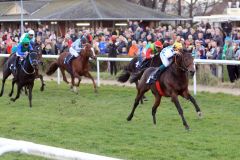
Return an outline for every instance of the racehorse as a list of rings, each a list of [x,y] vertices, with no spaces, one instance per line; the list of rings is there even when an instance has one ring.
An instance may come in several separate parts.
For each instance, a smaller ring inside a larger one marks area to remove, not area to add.
[[[35,72],[38,65],[38,53],[35,51],[31,51],[26,57],[22,64],[21,62],[18,67],[17,70],[17,74],[13,74],[14,76],[13,80],[12,81],[12,89],[9,95],[10,96],[12,96],[13,92],[14,84],[17,83],[17,93],[15,98],[11,98],[11,101],[15,102],[20,96],[21,89],[25,86],[28,90],[28,94],[29,102],[30,107],[32,107],[32,91],[34,84],[35,77]],[[5,82],[7,78],[11,75],[12,71],[10,68],[10,66],[14,63],[17,56],[13,55],[12,55],[5,64],[3,68],[3,73],[2,86],[0,94],[0,98],[3,95]]]
[[[39,73],[39,68],[38,66],[35,70],[35,77],[36,79],[39,78],[41,82],[41,84],[40,91],[44,91],[45,84],[43,78],[42,74]],[[42,54],[41,44],[36,45],[34,46],[34,50],[37,51],[38,55],[38,60],[40,65],[43,65]]]
[[[131,75],[135,74],[135,73],[139,72],[138,74],[139,76],[139,73],[143,73],[144,70],[149,67],[157,67],[161,65],[162,63],[160,57],[159,59],[159,54],[157,54],[155,55],[151,58],[147,60],[146,59],[143,63],[145,64],[143,69],[140,69],[140,72],[139,70],[136,66],[136,64],[138,61],[138,57],[134,57],[127,66],[125,66],[123,73],[122,72],[120,76],[119,76],[117,80],[122,83],[124,83],[128,81]],[[136,85],[137,87],[137,81],[135,81]]]
[[[69,68],[69,64],[65,64],[64,61],[68,54],[71,54],[68,52],[63,52],[56,61],[52,62],[46,73],[48,75],[52,75],[57,69],[59,67],[61,72],[63,76],[63,80],[68,84],[69,84],[65,74],[65,69],[71,76],[71,89],[72,87],[74,91],[77,92],[77,88],[75,87],[79,87],[81,80],[81,76],[84,76],[89,78],[92,80],[94,88],[94,91],[97,92],[96,84],[92,76],[89,72],[89,59],[90,57],[94,59],[96,59],[96,56],[93,49],[91,48],[91,44],[88,44],[88,42],[82,50],[81,50],[80,54],[81,55],[74,59],[73,59],[71,63],[70,62],[71,68],[70,66],[71,70]],[[74,78],[78,78],[78,82],[76,85],[75,82]]]
[[[137,89],[138,84],[138,81],[141,77],[143,73],[146,69],[146,68],[151,67],[157,67],[161,65],[162,63],[158,53],[151,58],[147,60],[147,58],[144,62],[143,60],[144,66],[145,67],[139,70],[136,66],[137,61],[138,63],[138,57],[134,57],[127,66],[125,66],[123,73],[119,76],[117,80],[122,83],[124,83],[128,81],[129,79],[130,78],[130,82],[132,83],[134,82]],[[141,103],[143,103],[142,99],[141,98]],[[145,98],[144,96],[143,98]],[[130,77],[131,76],[131,79]]]
[[[192,77],[193,76],[195,72],[192,55],[189,53],[181,53],[183,54],[179,56],[175,55],[174,57],[174,61],[158,78],[156,82],[150,85],[145,83],[147,82],[148,77],[158,68],[151,67],[145,70],[145,71],[139,82],[137,89],[138,90],[132,110],[127,119],[129,121],[133,118],[134,112],[138,105],[140,100],[144,94],[145,93],[151,89],[152,93],[155,97],[155,101],[153,106],[152,109],[153,123],[156,124],[156,117],[155,117],[157,109],[160,104],[161,99],[163,96],[166,97],[171,97],[172,102],[174,103],[182,119],[183,124],[188,131],[189,127],[184,117],[182,108],[180,104],[178,98],[178,94],[186,99],[191,101],[194,106],[196,111],[198,114],[198,116],[201,116],[201,111],[198,105],[195,100],[191,95],[189,92],[188,87],[188,77],[189,73]]]
[[[37,54],[37,58],[40,65],[43,65],[42,56],[42,51],[40,43],[39,45],[37,45],[33,46],[34,50],[34,52],[35,50]],[[38,65],[36,69],[35,67],[35,79],[39,78],[41,82],[41,84],[40,91],[44,91],[44,88],[45,84],[43,78],[44,77],[40,74],[39,73],[39,69]],[[12,89],[10,93],[9,92],[9,97],[11,97],[13,93],[14,89],[14,85],[15,83],[12,84]],[[25,93],[27,96],[27,89],[25,85]],[[11,54],[10,58],[12,56],[15,56],[15,54]],[[12,63],[14,63],[13,61]]]

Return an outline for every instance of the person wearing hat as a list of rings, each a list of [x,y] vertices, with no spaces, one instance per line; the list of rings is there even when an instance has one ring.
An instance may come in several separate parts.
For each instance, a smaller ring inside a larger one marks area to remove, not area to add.
[[[182,51],[183,47],[182,43],[176,42],[171,46],[169,46],[163,49],[160,54],[160,58],[162,62],[162,65],[150,75],[146,83],[149,84],[150,84],[154,83],[163,71],[173,62],[172,58],[175,54],[179,54],[180,56],[181,52],[181,49]]]
[[[87,42],[86,38],[84,36],[80,36],[79,38],[72,43],[70,48],[69,49],[70,54],[65,58],[64,63],[65,64],[70,64],[73,59],[79,56],[79,54],[84,46]]]
[[[141,62],[143,63],[139,63],[137,66],[138,68],[143,69],[144,69],[146,65],[147,65],[149,61],[148,60],[154,55],[161,52],[161,51],[163,47],[163,45],[161,41],[158,40],[156,41],[155,42],[148,45],[147,47],[145,59]]]
[[[30,44],[30,40],[28,38],[24,38],[22,41],[22,42],[19,43],[17,47],[16,56],[17,56],[15,60],[15,62],[13,68],[11,66],[11,68],[13,71],[13,73],[17,74],[16,72],[18,69],[19,60],[20,60],[20,64],[28,54],[29,52],[33,50],[32,46]]]
[[[31,29],[27,32],[29,33],[23,33],[23,34],[20,38],[19,42],[21,43],[25,37],[26,38],[29,39],[31,47],[32,46],[34,46],[35,39],[34,34],[35,36],[35,32]]]

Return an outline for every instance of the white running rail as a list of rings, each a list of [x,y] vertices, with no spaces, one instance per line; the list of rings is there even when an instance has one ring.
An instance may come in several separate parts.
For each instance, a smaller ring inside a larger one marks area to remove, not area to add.
[[[44,157],[49,159],[64,160],[121,160],[119,159],[113,158],[92,154],[65,149],[54,147],[43,145],[37,144],[30,142],[19,140],[15,140],[3,138],[0,138],[0,156],[6,153],[13,152],[19,152],[19,153],[31,155]]]
[[[194,59],[194,64],[208,64],[231,65],[240,65],[240,61],[232,60],[218,60],[200,59]],[[123,61],[128,62],[132,60],[132,58],[117,58],[101,57],[97,57],[97,84],[100,88],[100,61]],[[196,96],[197,91],[197,87],[196,74],[194,74],[193,80],[194,89],[194,93]],[[59,55],[43,55],[43,58],[55,59],[59,57]],[[60,83],[60,71],[58,68],[57,77],[57,81],[59,85]],[[10,55],[6,54],[0,54],[0,57],[7,57]]]

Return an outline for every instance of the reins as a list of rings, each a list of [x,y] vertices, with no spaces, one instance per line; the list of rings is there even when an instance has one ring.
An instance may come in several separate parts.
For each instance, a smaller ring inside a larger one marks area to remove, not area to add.
[[[177,67],[178,68],[183,71],[186,72],[188,71],[187,67],[186,67],[184,62],[184,66],[179,65],[177,62],[177,55],[175,55],[174,58],[174,62]],[[183,57],[181,56],[182,61],[183,61]]]
[[[26,70],[22,64],[21,63],[21,67],[25,74],[26,72],[27,75],[31,75],[35,73],[35,69],[32,65],[32,58],[31,60],[30,55],[28,55],[29,57],[28,56],[30,64],[33,69],[33,71],[31,73]],[[29,52],[29,54],[30,54],[30,53]]]

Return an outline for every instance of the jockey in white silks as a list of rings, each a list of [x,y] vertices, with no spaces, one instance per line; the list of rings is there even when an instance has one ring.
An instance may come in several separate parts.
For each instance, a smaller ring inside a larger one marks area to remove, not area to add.
[[[74,41],[69,49],[70,55],[67,56],[64,63],[66,64],[70,64],[71,60],[74,58],[78,57],[79,55],[79,54],[83,48],[83,46],[86,42],[86,41],[85,37],[80,37],[82,38],[78,38],[75,42]]]
[[[169,46],[165,48],[161,51],[160,56],[162,63],[162,65],[150,75],[146,83],[149,84],[150,84],[154,83],[163,71],[171,64],[173,60],[172,57],[176,54],[180,54],[180,51],[183,47],[181,43],[177,42],[176,42],[171,46]]]

